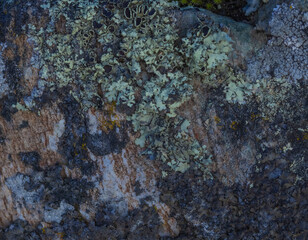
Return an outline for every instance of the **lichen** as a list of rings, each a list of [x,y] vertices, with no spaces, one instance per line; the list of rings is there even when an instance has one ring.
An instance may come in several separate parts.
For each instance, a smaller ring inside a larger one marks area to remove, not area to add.
[[[134,130],[139,136],[136,140],[136,144],[143,148],[142,153],[152,159],[158,159],[167,164],[173,170],[183,172],[193,166],[207,173],[207,166],[212,160],[204,147],[189,133],[190,124],[188,120],[178,115],[178,108],[191,97],[194,91],[192,82],[200,80],[206,86],[218,86],[222,83],[221,78],[226,75],[229,80],[235,75],[230,73],[228,64],[233,42],[230,37],[216,26],[210,25],[208,20],[200,18],[198,24],[191,29],[183,37],[179,35],[173,11],[178,7],[176,2],[169,2],[164,0],[148,1],[117,1],[101,3],[97,0],[91,1],[85,0],[79,1],[61,0],[55,1],[45,0],[41,6],[49,15],[50,19],[46,26],[40,27],[28,24],[28,35],[34,44],[35,54],[39,55],[41,87],[53,89],[68,88],[70,93],[80,104],[84,112],[92,107],[96,108],[95,99],[99,98],[105,106],[115,103],[116,107],[125,105],[133,110],[126,118],[132,122]],[[120,124],[111,116],[101,120],[106,132],[111,131],[115,125]],[[31,101],[25,101],[27,106],[31,108]]]
[[[300,89],[300,85],[292,85],[288,80],[283,78],[261,79],[253,83],[246,78],[239,78],[231,82],[226,86],[224,90],[226,95],[226,100],[231,103],[245,104],[254,99],[258,104],[258,111],[262,114],[259,116],[265,119],[272,120],[279,114],[286,119],[291,115],[296,116],[296,110],[292,107],[292,102],[288,101],[291,97],[295,95]]]
[[[247,101],[252,94],[252,92],[253,84],[249,83],[246,78],[242,75],[236,75],[238,76],[233,76],[229,78],[229,83],[225,86],[224,91],[226,96],[226,100],[231,103],[236,103],[243,104],[247,103]]]
[[[258,103],[258,110],[262,118],[272,121],[278,116],[290,120],[290,116],[295,119],[301,114],[292,106],[296,101],[296,95],[304,90],[307,83],[305,76],[308,74],[307,69],[308,57],[308,47],[305,40],[306,36],[305,30],[308,25],[305,20],[305,14],[297,8],[284,4],[277,6],[273,11],[269,26],[271,37],[265,46],[258,50],[255,55],[248,60],[247,68],[246,72],[242,73],[231,74],[228,82],[224,89],[226,96],[226,100],[230,103],[235,103],[244,104],[254,100]]]
[[[4,72],[5,68],[4,62],[2,58],[2,53],[1,48],[2,48],[6,47],[2,44],[0,44],[0,99],[7,94],[8,90],[9,90],[9,86],[4,76]]]
[[[189,30],[187,36],[182,39],[182,48],[178,50],[187,57],[188,74],[192,75],[196,81],[200,81],[205,84],[211,86],[219,86],[221,83],[221,79],[228,79],[233,75],[229,67],[229,55],[233,49],[232,45],[233,41],[227,34],[215,26],[207,26],[204,21],[200,20],[200,22],[196,28]]]
[[[39,185],[39,188],[35,191],[29,191],[26,189],[26,185],[30,183],[30,177],[26,175],[19,173],[14,176],[10,177],[6,179],[6,184],[8,187],[12,192],[14,194],[15,200],[20,206],[24,205],[30,208],[35,208],[37,203],[41,200],[44,189],[45,189],[43,185]]]
[[[64,215],[67,211],[71,211],[75,209],[74,208],[72,205],[68,204],[64,201],[61,201],[60,206],[59,208],[55,209],[48,207],[45,208],[44,215],[44,221],[49,223],[56,222],[56,223],[60,223],[62,219],[62,215]]]
[[[265,78],[269,79],[274,77],[286,79],[295,84],[306,81],[308,73],[307,67],[308,61],[308,54],[307,35],[306,30],[308,26],[307,15],[305,12],[301,11],[297,8],[290,8],[290,6],[286,4],[282,4],[277,6],[273,11],[271,19],[269,23],[269,32],[268,34],[272,36],[264,47],[252,58],[248,60],[248,65],[247,76],[254,81]]]
[[[114,101],[110,103],[112,104],[107,103],[105,106],[105,108],[106,114],[101,117],[100,121],[102,130],[106,133],[107,133],[111,130],[113,130],[115,126],[120,127],[120,121],[119,117],[115,112],[116,102]]]

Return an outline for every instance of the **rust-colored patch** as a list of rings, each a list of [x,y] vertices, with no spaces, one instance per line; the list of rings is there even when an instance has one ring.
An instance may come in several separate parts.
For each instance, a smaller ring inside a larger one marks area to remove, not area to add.
[[[32,48],[28,43],[27,41],[28,37],[24,34],[22,34],[15,39],[15,43],[17,47],[17,50],[18,56],[22,56],[20,62],[19,61],[19,66],[20,68],[24,66],[24,64],[23,60],[29,61],[32,55]]]
[[[66,20],[65,16],[61,15],[57,21],[55,25],[56,32],[60,34],[65,34],[66,32]]]
[[[6,41],[10,43],[6,49],[4,51],[3,57],[7,59],[8,60],[12,60],[17,58],[18,56],[19,62],[17,63],[19,68],[21,68],[29,64],[33,49],[27,41],[28,37],[24,34],[16,35],[14,31],[15,27],[15,22],[13,17],[8,27],[8,31],[6,34]],[[10,14],[14,15],[17,13],[13,12]]]
[[[198,95],[200,98],[200,95],[195,94],[193,97],[184,103],[182,105],[179,109],[177,113],[190,121],[190,128],[189,126],[191,136],[194,136],[197,141],[202,145],[207,144],[207,140],[205,137],[205,131],[200,114],[202,111],[202,102],[205,100],[198,99]]]
[[[20,160],[19,153],[36,151],[40,156],[39,167],[44,168],[53,165],[58,162],[64,162],[60,154],[50,149],[49,144],[49,136],[53,135],[56,124],[64,118],[58,109],[56,103],[51,107],[42,108],[40,115],[32,112],[27,112],[19,111],[12,116],[12,122],[7,122],[0,116],[0,127],[5,138],[5,142],[0,145],[0,199],[0,226],[5,227],[11,222],[21,217],[25,218],[30,224],[38,224],[42,217],[40,211],[41,205],[36,205],[35,209],[24,206],[17,206],[10,190],[6,187],[5,182],[6,178],[14,176],[18,173],[29,174],[31,173],[31,166],[27,166]],[[23,121],[28,121],[28,126],[23,128],[19,127]]]
[[[2,118],[0,116],[0,124],[5,140],[4,144],[0,145],[0,162],[2,167],[0,171],[3,177],[7,177],[11,176],[17,172],[25,172],[19,159],[18,154],[21,152],[37,151],[41,156],[40,167],[44,168],[53,165],[57,162],[62,162],[62,158],[60,154],[50,149],[49,144],[49,136],[53,136],[56,124],[64,118],[55,104],[50,108],[46,107],[41,110],[40,115],[32,112],[24,111],[19,111],[12,116],[12,122],[7,122]],[[22,128],[19,127],[23,121],[28,121],[28,127]],[[13,164],[16,164],[17,169],[9,170]]]
[[[200,91],[194,95],[193,98],[186,102],[179,108],[178,113],[190,121],[191,136],[193,136],[202,144],[206,145],[209,153],[213,155],[213,162],[209,167],[211,172],[217,172],[220,179],[224,184],[229,185],[236,183],[247,184],[249,181],[249,175],[251,167],[255,164],[255,158],[256,150],[253,142],[239,139],[239,142],[232,142],[226,134],[224,128],[222,128],[223,120],[219,118],[214,108],[206,113],[202,110],[202,105],[205,104],[206,99],[204,98],[207,94],[201,91]],[[237,130],[237,123],[235,120],[231,125],[227,125],[226,127],[235,131]],[[205,117],[200,114],[207,114],[206,119],[208,120],[204,121]]]
[[[71,169],[68,167],[64,165],[62,168],[61,175],[62,178],[68,178],[77,179],[81,179],[82,177],[82,173],[80,169],[79,168],[75,168]]]
[[[156,205],[154,205],[154,208],[157,212],[160,217],[162,224],[160,231],[160,233],[159,233],[161,237],[168,236],[170,236],[175,237],[179,235],[180,229],[178,226],[175,218],[169,216],[170,214],[170,209],[166,204],[162,203],[156,203]]]
[[[213,171],[219,172],[222,182],[227,185],[231,185],[235,183],[247,184],[249,181],[249,175],[251,167],[255,164],[256,159],[255,158],[256,152],[255,145],[249,140],[240,140],[240,138],[238,142],[231,142],[221,129],[220,125],[215,121],[215,117],[217,114],[214,109],[211,109],[209,118],[213,121],[209,121],[209,130],[208,132],[209,144],[214,153]],[[230,128],[230,126],[232,130],[236,130],[236,125],[234,124],[226,127]]]
[[[116,112],[115,110],[116,106],[116,102],[114,101],[110,103],[106,103],[104,106],[104,113],[106,114],[103,114],[100,120],[101,125],[101,129],[106,133],[110,132],[109,131],[114,129],[115,126],[120,127],[120,121],[121,121],[119,116]]]
[[[23,74],[20,78],[20,83],[23,87],[24,93],[26,94],[30,94],[35,85],[36,87],[39,76],[39,70],[36,68],[32,67],[30,62],[31,60],[33,48],[32,47],[28,42],[27,39],[28,39],[26,35],[22,34],[11,40],[11,45],[3,50],[3,58],[8,61],[13,61],[14,63],[20,70]],[[15,62],[16,59],[18,59],[18,62]]]
[[[11,8],[10,13],[12,16],[11,20],[7,28],[6,34],[6,38],[7,46],[3,50],[2,56],[5,60],[12,61],[18,67],[21,74],[19,82],[23,90],[24,94],[28,95],[32,92],[33,87],[37,85],[38,78],[38,74],[39,70],[31,66],[31,59],[33,51],[33,46],[29,43],[28,38],[26,31],[18,35],[17,35],[15,31],[17,27],[20,28],[23,26],[15,26],[20,23],[15,22],[15,16],[19,14],[19,13],[15,11],[15,8]],[[45,26],[48,19],[47,15],[43,17],[38,18],[32,14],[34,10],[31,8],[27,8],[28,17],[28,21],[39,28]],[[24,22],[25,28],[26,30],[28,22]]]
[[[24,74],[22,80],[22,82],[25,88],[27,94],[30,94],[32,90],[37,84],[39,77],[39,69],[32,67],[25,67],[24,70]]]
[[[28,23],[30,23],[34,25],[39,29],[42,28],[46,28],[47,25],[50,20],[49,17],[48,11],[47,9],[43,11],[47,14],[41,15],[38,17],[36,12],[38,11],[34,8],[31,8],[31,7],[27,9],[28,19]],[[23,24],[28,24],[26,23],[25,23]]]
[[[95,131],[96,131],[100,129],[106,133],[108,133],[112,130],[117,127],[121,127],[121,123],[126,120],[126,116],[116,111],[115,106],[115,102],[111,102],[104,105],[104,107],[102,111],[101,110],[97,110],[93,108],[89,109],[88,113],[92,115],[94,120],[94,115],[95,117],[96,124]]]
[[[12,47],[9,47],[5,48],[2,55],[5,60],[9,60],[12,61],[14,59],[15,55],[13,50]]]

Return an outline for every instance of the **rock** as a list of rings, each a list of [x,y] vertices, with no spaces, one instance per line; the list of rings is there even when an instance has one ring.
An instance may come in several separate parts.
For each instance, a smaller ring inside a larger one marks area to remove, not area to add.
[[[249,1],[245,10],[248,17],[233,14],[237,9],[225,13],[226,2],[214,4],[222,7],[221,14],[231,16],[235,19],[193,7],[179,8],[177,3],[164,0],[143,1],[119,0],[100,1],[96,0],[16,1],[0,2],[0,239],[266,239],[280,239],[305,238],[307,224],[304,220],[307,213],[307,130],[306,126],[307,58],[307,6],[299,0],[284,3],[280,1]],[[231,5],[241,8],[244,1]]]

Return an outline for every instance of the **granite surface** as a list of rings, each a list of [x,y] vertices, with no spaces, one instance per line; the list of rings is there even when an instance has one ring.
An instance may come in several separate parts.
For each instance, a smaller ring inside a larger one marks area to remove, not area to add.
[[[180,7],[177,1],[155,0],[7,0],[0,2],[0,240],[78,239],[188,239],[294,239],[303,240],[308,238],[307,150],[308,130],[307,126],[308,26],[307,1],[296,0],[240,1],[227,5],[228,1],[213,1],[213,8]]]

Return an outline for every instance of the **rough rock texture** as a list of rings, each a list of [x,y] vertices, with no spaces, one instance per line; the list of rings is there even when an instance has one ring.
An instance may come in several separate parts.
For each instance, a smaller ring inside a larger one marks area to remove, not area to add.
[[[308,178],[307,163],[307,109],[308,21],[307,5],[300,0],[288,1],[247,1],[255,14],[255,26],[203,10],[190,7],[180,9],[176,3],[163,0],[142,1],[118,0],[61,0],[17,1],[0,1],[0,239],[98,239],[307,239],[307,182]]]

